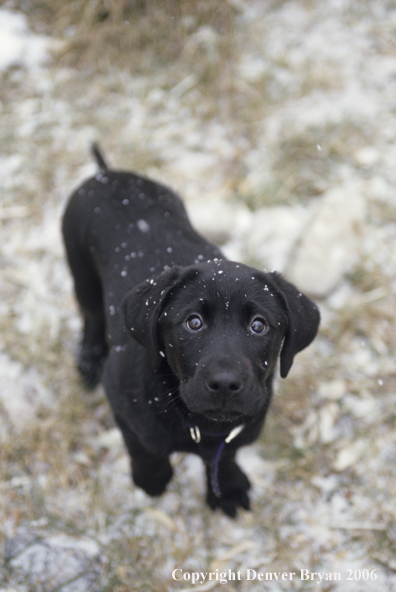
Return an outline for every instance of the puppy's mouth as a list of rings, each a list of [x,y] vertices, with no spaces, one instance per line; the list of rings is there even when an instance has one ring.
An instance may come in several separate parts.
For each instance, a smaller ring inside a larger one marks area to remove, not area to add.
[[[234,422],[241,419],[243,416],[243,414],[237,411],[229,410],[220,410],[216,409],[216,410],[210,409],[212,410],[206,410],[202,412],[205,417],[211,421],[218,422]]]

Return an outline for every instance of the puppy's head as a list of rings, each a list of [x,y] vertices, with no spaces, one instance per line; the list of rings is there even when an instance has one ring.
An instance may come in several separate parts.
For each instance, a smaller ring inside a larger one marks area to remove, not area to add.
[[[217,260],[188,267],[174,267],[158,277],[143,283],[127,294],[122,305],[126,328],[135,339],[146,348],[154,369],[158,370],[165,362],[179,379],[179,395],[189,410],[213,420],[232,421],[255,414],[266,408],[269,402],[271,380],[279,353],[281,377],[287,376],[295,354],[308,346],[315,336],[319,325],[319,311],[314,303],[276,273],[263,273],[245,265],[224,260]]]

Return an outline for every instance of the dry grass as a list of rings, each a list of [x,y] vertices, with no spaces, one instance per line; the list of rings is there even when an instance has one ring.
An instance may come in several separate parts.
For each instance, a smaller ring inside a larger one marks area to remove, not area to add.
[[[112,68],[123,69],[138,74],[144,73],[155,62],[157,68],[175,61],[179,67],[180,62],[194,62],[197,66],[195,73],[202,82],[203,87],[219,78],[224,81],[227,68],[227,62],[232,52],[233,22],[238,10],[231,2],[210,0],[167,0],[163,2],[156,0],[139,1],[123,0],[116,2],[97,0],[82,3],[77,0],[67,2],[57,0],[53,2],[31,2],[29,8],[29,15],[37,31],[58,36],[69,41],[57,55],[61,64],[73,67],[80,71],[93,70],[100,73]],[[200,28],[207,29],[207,36],[203,33],[200,39],[193,40]],[[19,8],[25,8],[22,1]]]

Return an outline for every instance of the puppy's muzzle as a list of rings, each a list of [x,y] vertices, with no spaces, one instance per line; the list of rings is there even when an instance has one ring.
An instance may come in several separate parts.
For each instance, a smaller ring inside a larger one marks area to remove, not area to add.
[[[242,376],[238,373],[232,370],[217,369],[211,372],[207,377],[205,386],[209,394],[225,404],[227,398],[238,395],[242,392],[244,383]]]

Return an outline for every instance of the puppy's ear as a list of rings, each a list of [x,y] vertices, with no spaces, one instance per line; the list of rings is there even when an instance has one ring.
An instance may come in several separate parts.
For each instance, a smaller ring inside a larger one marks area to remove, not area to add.
[[[307,347],[313,340],[317,333],[320,321],[320,313],[317,305],[294,286],[277,273],[270,273],[271,277],[279,291],[278,293],[283,299],[289,322],[289,326],[284,341],[280,357],[280,373],[282,378],[286,377],[292,365],[294,356],[300,351]]]
[[[123,317],[126,330],[130,333],[133,338],[146,348],[154,369],[158,369],[162,360],[160,335],[158,329],[158,320],[163,310],[167,297],[179,278],[181,268],[175,266],[165,272],[161,275],[146,281],[138,285],[132,290],[126,294],[121,304],[121,312]]]

